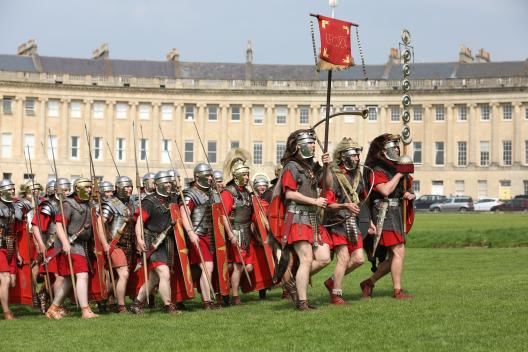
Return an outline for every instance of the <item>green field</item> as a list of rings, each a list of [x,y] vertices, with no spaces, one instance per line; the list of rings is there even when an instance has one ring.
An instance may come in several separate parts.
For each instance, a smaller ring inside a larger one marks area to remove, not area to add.
[[[528,266],[528,248],[518,247],[527,243],[520,233],[524,223],[524,237],[528,237],[525,214],[492,214],[493,222],[480,214],[461,214],[451,215],[426,214],[418,216],[415,230],[409,240],[415,247],[439,247],[438,242],[426,242],[421,236],[444,236],[449,243],[454,240],[451,229],[454,225],[477,238],[481,233],[492,233],[502,226],[513,229],[517,234],[509,237],[507,230],[500,231],[512,248],[489,248],[489,243],[483,248],[408,248],[404,287],[417,296],[411,301],[396,301],[390,297],[392,293],[390,279],[386,278],[377,284],[372,301],[361,300],[358,283],[369,274],[369,265],[364,265],[345,279],[344,295],[351,305],[344,307],[330,305],[322,282],[332,270],[333,264],[314,278],[309,295],[320,308],[313,312],[297,312],[292,309],[291,302],[280,300],[280,289],[272,290],[268,301],[260,302],[256,294],[246,296],[247,305],[206,312],[199,309],[198,302],[188,304],[193,310],[177,317],[169,317],[157,311],[140,316],[107,315],[95,320],[85,321],[76,316],[57,321],[49,321],[24,307],[13,307],[20,320],[13,322],[0,321],[0,344],[3,351],[86,350],[94,351],[139,350],[214,350],[243,351],[247,350],[378,351],[526,351],[528,344],[528,293],[527,288]],[[506,242],[490,237],[491,247],[507,247]],[[443,224],[443,228],[437,232],[426,229],[430,224]],[[454,243],[456,247],[464,247],[465,237]]]

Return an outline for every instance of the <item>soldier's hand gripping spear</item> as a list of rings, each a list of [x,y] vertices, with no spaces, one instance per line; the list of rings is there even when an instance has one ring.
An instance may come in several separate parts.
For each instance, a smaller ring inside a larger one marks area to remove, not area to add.
[[[133,132],[134,136],[133,140],[134,146],[134,155],[136,175],[136,186],[138,194],[139,215],[137,220],[139,223],[140,234],[140,238],[144,243],[143,211],[142,213],[141,185],[141,180],[139,174],[138,164],[137,160],[136,137],[136,129],[134,121],[132,122],[133,128]],[[148,273],[146,252],[141,248],[137,248],[141,251],[143,262],[144,275],[145,285],[145,292],[147,304],[149,304],[148,279]]]
[[[193,243],[197,249],[200,259],[201,264],[207,280],[213,299],[216,300],[216,295],[213,287],[211,278],[207,269],[199,243]],[[176,176],[175,179],[177,186],[178,192],[181,198],[185,214],[185,219],[187,224],[192,227],[192,223],[190,215],[190,211],[185,201],[183,194],[182,188]],[[187,178],[189,178],[186,171],[178,146],[175,141],[177,150],[181,160],[182,166]],[[165,150],[169,159],[172,169],[175,169],[173,164],[172,159],[168,150]],[[162,130],[160,125],[158,125],[162,139],[165,140]]]
[[[55,192],[59,201],[59,206],[61,214],[61,220],[60,226],[57,226],[58,235],[60,239],[65,241],[64,243],[68,245],[68,250],[65,249],[63,243],[63,249],[67,256],[72,284],[74,295],[75,302],[78,308],[79,307],[77,291],[74,270],[73,272],[73,267],[70,250],[71,249],[67,232],[65,221],[66,221],[64,213],[63,200],[63,196],[64,194],[62,188],[56,184],[55,188]],[[53,163],[53,169],[55,174],[55,178],[58,182],[58,175],[54,153],[53,142],[51,136],[51,131],[49,128],[48,132],[51,151]],[[59,235],[61,231],[63,236]]]
[[[227,210],[220,194],[219,188],[214,177],[213,178],[213,185],[219,196],[220,203],[222,207],[224,213],[224,217],[226,218],[225,224],[227,224],[228,231],[232,234],[233,232],[232,226],[227,216]],[[241,261],[244,272],[250,286],[252,285],[249,273],[246,267],[245,261],[244,261],[238,241],[235,241],[235,246],[238,254]],[[197,123],[193,122],[197,136],[199,140],[201,146],[207,163],[211,169],[213,169],[209,160],[208,155],[201,138],[196,124]]]
[[[98,181],[95,175],[94,165],[91,150],[90,136],[88,132],[86,124],[84,126],[88,146],[90,167],[90,173],[92,181],[92,195],[95,199],[97,203],[97,223],[99,239],[101,242],[103,236],[106,241],[106,234],[105,227],[103,223],[102,206],[100,194]],[[111,280],[112,287],[114,296],[117,295],[115,279],[113,271],[111,258],[109,250],[104,250],[108,264],[108,269]],[[100,276],[103,273],[99,273]]]
[[[37,220],[37,224],[38,236],[40,237],[42,233],[42,228],[41,224],[39,204],[38,204],[37,200],[39,196],[35,191],[35,186],[34,175],[33,175],[31,158],[29,146],[27,146],[27,150],[29,163],[29,174],[31,178],[32,184],[32,204]],[[52,301],[54,298],[50,283],[51,283],[49,273],[48,267],[48,263],[44,260],[45,276],[45,286]],[[46,253],[41,251],[41,248],[35,235],[34,234],[34,239],[37,243],[36,242],[36,247],[39,257],[44,258]],[[27,236],[30,236],[29,231]],[[42,241],[41,237],[39,241]]]

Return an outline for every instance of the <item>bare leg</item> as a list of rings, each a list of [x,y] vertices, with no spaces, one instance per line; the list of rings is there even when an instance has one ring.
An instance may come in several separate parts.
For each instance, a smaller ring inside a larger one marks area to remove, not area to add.
[[[64,277],[57,274],[55,274],[55,282],[54,280],[52,291],[53,289],[54,297],[57,293],[57,292],[61,286],[62,286],[64,281]]]
[[[205,303],[211,301],[211,289],[208,282],[205,269],[207,271],[210,277],[212,277],[213,272],[214,264],[213,262],[206,261],[205,264],[205,268],[204,268],[202,264],[200,264],[201,269],[202,267],[202,272],[200,278],[200,287],[201,291],[202,299]]]
[[[151,293],[154,288],[159,282],[159,278],[156,271],[151,271],[147,284],[143,284],[139,291],[137,296],[136,299],[143,303],[146,299],[146,295]],[[146,289],[147,293],[145,291]]]
[[[164,305],[170,305],[172,300],[171,294],[170,273],[169,269],[167,265],[161,265],[154,269],[158,275],[159,279],[159,292],[162,299]]]
[[[311,269],[313,261],[313,254],[312,245],[307,241],[299,241],[294,243],[294,247],[299,259],[299,266],[297,270],[296,277],[296,283],[298,298],[301,302],[307,300],[307,290],[310,274]]]
[[[399,244],[392,247],[391,248],[393,255],[391,263],[391,273],[393,284],[393,289],[401,289],[401,281],[403,270],[404,261],[405,253],[405,248],[403,244]]]
[[[129,277],[129,273],[127,265],[122,267],[116,268],[116,270],[118,275],[118,279],[116,285],[116,290],[115,297],[117,300],[118,305],[125,305],[125,298],[127,282]]]
[[[79,273],[75,274],[76,278],[77,299],[80,306],[80,307],[84,307],[88,306],[88,273],[84,272],[83,273]]]
[[[331,261],[330,249],[328,244],[318,245],[314,252],[314,259],[311,264],[311,266],[310,275],[314,275],[330,263]]]
[[[231,276],[231,280],[232,296],[235,297],[239,295],[239,287],[241,274],[243,269],[242,268],[242,264],[238,263],[234,263],[233,267],[233,271]]]
[[[9,307],[8,302],[9,294],[10,276],[8,272],[1,272],[0,275],[0,301],[4,313],[9,311]]]
[[[72,286],[71,277],[67,276],[68,277],[62,277],[62,280],[58,280],[63,282],[57,287],[56,285],[54,300],[53,301],[53,305],[58,306],[62,305],[63,304],[65,299],[70,292],[72,288]]]
[[[350,256],[347,267],[345,273],[346,276],[348,274],[357,268],[364,264],[365,259],[363,250],[364,249],[360,248],[354,251]]]
[[[343,279],[346,274],[347,265],[350,260],[350,256],[346,245],[340,245],[333,249],[336,253],[337,261],[333,274],[333,288],[336,290],[342,290]]]

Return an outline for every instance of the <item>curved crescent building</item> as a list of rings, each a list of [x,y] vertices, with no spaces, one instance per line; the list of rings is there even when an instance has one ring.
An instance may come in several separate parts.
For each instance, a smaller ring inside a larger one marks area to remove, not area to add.
[[[198,128],[213,168],[219,169],[227,152],[231,147],[243,147],[253,154],[253,171],[265,172],[271,176],[283,152],[288,134],[297,128],[308,128],[324,117],[326,96],[326,73],[318,73],[310,65],[254,65],[252,49],[248,47],[246,63],[209,63],[180,61],[178,51],[172,50],[165,61],[145,61],[110,59],[106,45],[95,51],[91,59],[39,56],[34,41],[20,46],[18,55],[0,55],[0,173],[18,183],[28,177],[24,162],[24,152],[29,145],[34,173],[40,182],[53,175],[49,161],[53,144],[59,175],[66,177],[89,176],[87,143],[84,124],[90,132],[90,142],[97,175],[112,181],[116,174],[110,152],[114,157],[121,174],[135,175],[132,120],[137,126],[136,141],[140,174],[147,172],[147,159],[150,170],[167,169],[171,167],[168,155],[182,176],[192,175],[192,165],[205,159],[194,125]],[[485,196],[507,199],[519,194],[528,194],[528,61],[489,62],[489,54],[481,50],[475,60],[468,49],[462,47],[458,62],[432,63],[416,63],[411,66],[412,103],[410,124],[413,140],[407,152],[415,162],[415,190],[420,194],[469,195],[476,199]],[[335,72],[332,93],[332,112],[363,108],[368,108],[368,117],[338,116],[330,123],[330,139],[334,144],[346,135],[354,138],[367,149],[370,140],[382,132],[401,133],[401,62],[393,49],[386,65],[370,65],[366,67],[367,81],[360,65],[346,71]],[[174,142],[181,152],[184,168]],[[322,126],[317,128],[322,137]],[[158,126],[163,129],[164,140]]]

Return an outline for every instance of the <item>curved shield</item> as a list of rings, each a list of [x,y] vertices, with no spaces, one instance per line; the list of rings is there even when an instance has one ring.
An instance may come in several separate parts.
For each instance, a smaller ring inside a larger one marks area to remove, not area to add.
[[[102,244],[99,239],[98,233],[97,216],[96,208],[91,208],[91,219],[93,238],[95,246],[94,250],[95,256],[95,260],[92,260],[89,252],[86,257],[89,262],[91,261],[92,272],[91,273],[89,283],[89,294],[90,300],[99,301],[106,300],[108,297],[108,289],[106,283],[106,273],[105,269],[106,261],[105,255]]]
[[[16,230],[18,253],[23,261],[22,266],[16,265],[16,286],[9,289],[9,303],[28,305],[32,305],[33,300],[32,298],[34,290],[34,282],[31,271],[31,255],[34,250],[34,245],[29,235],[27,227],[25,223],[17,221]]]
[[[188,250],[182,225],[181,215],[177,204],[173,203],[170,206],[170,210],[171,218],[174,223],[173,227],[176,245],[176,256],[172,270],[171,270],[173,274],[171,278],[173,290],[172,291],[173,299],[177,302],[194,298],[195,294],[190,265]]]
[[[229,286],[229,275],[227,255],[227,248],[225,240],[225,231],[222,219],[223,211],[221,203],[216,203],[212,205],[215,246],[215,269],[213,273],[213,285],[217,283],[217,291],[223,296],[228,296],[230,291]]]

